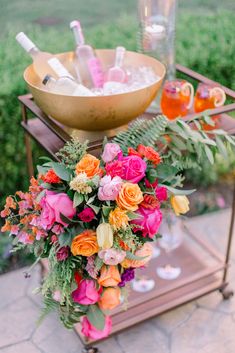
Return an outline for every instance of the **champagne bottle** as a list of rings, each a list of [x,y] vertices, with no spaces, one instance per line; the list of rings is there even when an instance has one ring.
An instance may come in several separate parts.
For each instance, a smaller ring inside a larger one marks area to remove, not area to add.
[[[94,96],[94,95],[89,89],[84,86],[80,84],[78,84],[72,79],[68,77],[61,77],[56,80],[52,76],[48,75],[46,75],[43,80],[42,82],[46,87],[49,92],[65,95],[76,96]]]
[[[56,78],[64,76],[69,76],[67,77],[74,78],[55,56],[49,53],[40,51],[34,43],[22,32],[17,34],[16,39],[26,52],[32,57],[34,70],[42,81],[46,74],[49,74]]]
[[[100,60],[96,57],[93,49],[90,45],[86,44],[84,38],[81,26],[79,21],[73,21],[70,23],[70,27],[73,31],[76,43],[75,53],[80,65],[81,69],[81,74],[84,84],[88,87],[102,88],[104,81],[104,77]]]

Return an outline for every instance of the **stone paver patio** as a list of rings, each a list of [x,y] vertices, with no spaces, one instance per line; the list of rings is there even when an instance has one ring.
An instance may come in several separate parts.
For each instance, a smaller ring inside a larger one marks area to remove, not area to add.
[[[102,353],[143,353],[147,352],[166,353],[235,353],[235,296],[228,301],[222,301],[221,293],[215,292],[198,300],[142,323],[99,344],[99,348]],[[0,276],[0,353],[81,353],[82,346],[76,334],[72,331],[65,330],[54,314],[48,316],[40,327],[35,326],[42,305],[40,296],[32,294],[32,290],[37,287],[40,280],[40,268],[37,266],[30,280],[25,280],[22,273],[22,269]],[[226,210],[221,212],[194,218],[190,220],[191,225],[207,232],[209,239],[214,242],[217,247],[221,248],[220,244],[224,244],[226,239],[223,231],[228,226],[230,211]],[[232,247],[232,264],[230,272],[230,287],[235,288],[235,240]]]

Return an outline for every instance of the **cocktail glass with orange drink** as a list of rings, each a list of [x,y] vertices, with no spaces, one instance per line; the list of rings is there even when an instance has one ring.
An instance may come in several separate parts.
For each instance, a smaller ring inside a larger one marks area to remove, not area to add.
[[[187,115],[193,104],[194,94],[194,89],[191,83],[184,80],[177,79],[172,81],[166,81],[164,85],[161,100],[161,105],[162,113],[167,116],[168,119],[173,120],[177,118],[177,117],[181,117]]]
[[[221,106],[225,104],[226,97],[225,93],[223,89],[219,87],[207,84],[201,83],[199,83],[196,93],[194,101],[194,109],[196,113],[199,113],[209,109],[213,109]],[[203,128],[206,130],[211,130],[217,128],[218,129],[220,116],[218,115],[212,117],[213,121],[214,121],[215,125],[213,126],[203,123]]]

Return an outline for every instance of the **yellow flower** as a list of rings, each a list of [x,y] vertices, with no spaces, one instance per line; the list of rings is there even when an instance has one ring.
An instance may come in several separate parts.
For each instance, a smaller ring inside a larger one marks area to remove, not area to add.
[[[97,237],[97,241],[100,248],[104,249],[108,249],[112,247],[113,243],[113,231],[111,225],[107,223],[102,223],[97,227],[96,231]]]
[[[188,212],[190,208],[189,207],[189,202],[188,198],[184,195],[174,195],[173,197],[172,195],[170,201],[174,211],[177,216],[181,215],[179,214],[184,214]]]
[[[110,212],[109,217],[109,222],[113,227],[116,231],[117,230],[121,228],[125,229],[128,223],[129,219],[126,213],[126,211],[121,209],[122,208],[117,207],[112,211]]]

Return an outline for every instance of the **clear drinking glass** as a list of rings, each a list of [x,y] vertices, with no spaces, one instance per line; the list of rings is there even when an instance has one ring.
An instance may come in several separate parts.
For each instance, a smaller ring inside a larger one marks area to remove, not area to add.
[[[140,273],[140,271],[144,271],[144,269],[137,269],[138,273],[136,275],[135,279],[131,282],[132,288],[135,291],[141,293],[145,293],[151,291],[155,286],[155,282],[153,279],[147,278],[149,277],[145,275]]]
[[[165,213],[161,227],[159,231],[162,237],[159,241],[159,245],[165,250],[167,262],[165,266],[161,267],[157,267],[156,271],[158,276],[163,279],[168,280],[172,280],[178,278],[181,273],[181,267],[174,267],[171,263],[170,256],[169,256],[172,251],[180,246],[183,240],[183,226],[181,218],[177,216],[170,211]]]
[[[175,79],[175,24],[177,5],[177,0],[138,0],[138,12],[140,28],[138,35],[138,48],[140,52],[143,52],[154,57],[166,65],[167,69],[166,79]]]

